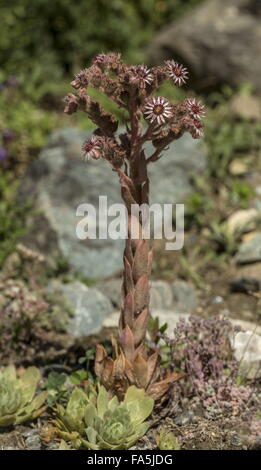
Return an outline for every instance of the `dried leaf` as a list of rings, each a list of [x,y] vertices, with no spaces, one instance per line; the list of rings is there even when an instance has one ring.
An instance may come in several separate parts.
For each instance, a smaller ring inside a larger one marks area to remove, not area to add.
[[[147,362],[148,370],[148,382],[147,386],[152,381],[154,377],[157,373],[158,365],[158,356],[159,358],[158,352],[154,352],[149,358]]]
[[[104,361],[107,356],[107,354],[103,346],[98,344],[96,347],[95,367],[95,375],[96,373],[97,377],[101,377],[104,367]]]
[[[147,390],[147,394],[153,398],[154,400],[158,400],[159,399],[164,395],[166,394],[169,389],[170,385],[176,381],[182,378],[187,374],[184,373],[172,373],[171,375],[159,382],[150,385],[148,389]]]
[[[147,363],[143,357],[139,354],[138,354],[133,362],[133,369],[136,382],[137,385],[142,388],[146,388],[147,387],[148,379],[148,370]]]
[[[120,335],[120,343],[124,353],[126,357],[129,361],[132,361],[134,353],[134,337],[132,332],[129,326],[127,324]]]
[[[109,357],[107,357],[104,361],[104,368],[102,372],[101,379],[102,383],[107,387],[105,388],[109,388],[112,386],[113,382],[113,378],[114,360]]]
[[[113,373],[114,376],[122,377],[124,376],[125,368],[125,357],[122,351],[123,350],[121,350],[118,357],[114,362],[114,366]]]
[[[88,115],[93,122],[102,130],[104,134],[112,138],[118,127],[118,122],[115,117],[115,116],[110,113],[107,113],[101,106],[98,102],[90,99],[86,102],[86,106],[85,110]]]

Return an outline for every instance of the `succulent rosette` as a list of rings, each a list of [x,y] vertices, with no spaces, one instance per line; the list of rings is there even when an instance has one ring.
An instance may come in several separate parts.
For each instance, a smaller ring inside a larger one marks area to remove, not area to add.
[[[0,371],[0,427],[1,427],[19,424],[25,421],[32,420],[38,417],[45,409],[44,403],[47,397],[47,393],[43,392],[37,395],[36,392],[40,379],[40,371],[35,367],[31,367],[26,370],[18,377],[14,366],[11,365]]]
[[[57,427],[57,434],[74,448],[85,448],[93,450],[104,449],[116,450],[129,448],[146,433],[151,423],[145,421],[152,412],[154,404],[154,400],[146,395],[144,389],[139,389],[134,386],[129,387],[126,393],[124,400],[120,403],[117,397],[110,398],[108,393],[103,386],[100,386],[96,396],[77,388],[74,389],[71,395],[66,408],[59,406],[57,408],[57,414],[58,418],[54,421]]]

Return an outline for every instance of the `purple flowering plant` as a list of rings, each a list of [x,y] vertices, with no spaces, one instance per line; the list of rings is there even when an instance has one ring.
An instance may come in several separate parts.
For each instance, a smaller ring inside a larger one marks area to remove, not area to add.
[[[96,375],[104,386],[113,393],[122,398],[129,385],[133,384],[144,389],[155,399],[161,399],[168,391],[171,384],[185,374],[167,371],[161,372],[158,350],[148,348],[145,339],[149,317],[149,284],[152,261],[152,252],[149,241],[142,234],[142,212],[138,214],[134,222],[131,212],[131,205],[141,206],[149,203],[149,187],[148,166],[160,159],[170,143],[180,138],[185,132],[189,132],[193,138],[197,139],[203,136],[203,127],[201,119],[204,115],[204,106],[194,98],[189,98],[180,103],[173,103],[162,96],[153,95],[165,81],[171,81],[173,85],[179,87],[186,83],[188,76],[187,69],[173,60],[168,60],[163,65],[150,68],[144,65],[125,65],[118,53],[99,54],[94,58],[90,67],[84,69],[77,74],[71,84],[76,91],[65,96],[65,113],[72,114],[81,109],[97,127],[92,137],[83,144],[83,151],[86,159],[105,159],[111,164],[112,170],[118,174],[123,202],[127,208],[129,226],[135,222],[139,238],[133,238],[130,229],[125,248],[122,293],[122,306],[119,324],[119,340],[112,339],[113,357],[109,357],[102,345],[97,345],[95,368]],[[94,88],[105,94],[126,116],[125,131],[118,132],[118,122],[115,116],[103,109],[100,103],[92,98],[88,92],[88,88]],[[150,155],[145,155],[144,144],[151,141],[154,149]]]
[[[251,426],[258,427],[256,420],[256,414],[260,406],[260,394],[254,380],[246,380],[240,370],[240,362],[234,358],[233,349],[233,338],[240,331],[240,327],[234,326],[226,317],[216,316],[206,319],[192,315],[188,321],[180,319],[174,331],[174,337],[170,338],[165,334],[159,335],[165,342],[169,349],[169,360],[171,369],[182,370],[187,373],[188,380],[178,386],[176,391],[180,398],[185,397],[189,400],[190,408],[202,409],[205,416],[210,419],[215,419],[222,416],[231,421],[240,418],[240,423],[245,422]]]

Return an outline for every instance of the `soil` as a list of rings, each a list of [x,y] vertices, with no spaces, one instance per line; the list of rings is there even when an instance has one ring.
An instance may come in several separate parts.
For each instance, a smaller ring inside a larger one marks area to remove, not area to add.
[[[180,450],[261,450],[261,443],[250,440],[246,429],[239,429],[235,430],[224,418],[212,421],[197,415],[193,416],[193,422],[181,425],[175,424],[175,416],[170,416],[160,419],[156,418],[149,431],[133,448],[136,450],[153,450],[157,449],[156,438],[162,428],[172,432],[178,440],[180,446]],[[45,438],[52,426],[45,415],[37,420],[39,421],[35,424],[28,424],[0,430],[0,450],[53,450],[58,449],[59,443],[57,439],[51,437]]]

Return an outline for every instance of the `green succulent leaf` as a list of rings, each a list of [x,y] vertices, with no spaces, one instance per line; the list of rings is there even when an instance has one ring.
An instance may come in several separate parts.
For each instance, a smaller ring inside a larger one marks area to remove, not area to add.
[[[114,410],[118,405],[119,407],[119,401],[116,395],[109,401],[108,408],[110,410]]]
[[[97,436],[97,432],[94,428],[90,427],[89,426],[86,430],[86,434],[89,442],[94,445],[96,444]]]
[[[127,391],[124,401],[132,417],[132,421],[136,424],[142,423],[152,412],[154,405],[154,400],[151,398],[145,396],[145,391],[142,389],[138,389],[132,385]]]
[[[105,388],[102,385],[99,390],[98,396],[97,399],[97,413],[100,418],[103,418],[104,414],[106,411],[108,407],[109,401],[109,395]]]
[[[84,391],[81,389],[77,387],[78,388],[74,388],[71,394],[66,410],[67,414],[74,414],[79,412],[79,410],[83,409],[89,402],[88,398]]]
[[[0,427],[8,426],[12,425],[19,424],[25,421],[34,419],[40,415],[45,409],[44,403],[47,397],[47,393],[45,392],[35,396],[40,377],[40,373],[38,369],[34,367],[31,367],[24,371],[21,377],[17,377],[17,373],[15,367],[11,365],[5,368],[0,371]]]
[[[1,371],[0,372],[0,379],[6,379],[8,381],[15,381],[16,379],[16,370],[14,366],[15,365],[9,365]]]
[[[92,426],[94,422],[95,417],[97,413],[97,411],[95,407],[91,402],[90,404],[88,404],[85,410],[85,422],[86,426]]]

